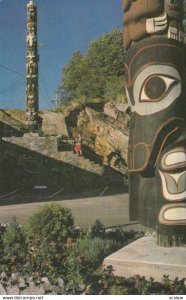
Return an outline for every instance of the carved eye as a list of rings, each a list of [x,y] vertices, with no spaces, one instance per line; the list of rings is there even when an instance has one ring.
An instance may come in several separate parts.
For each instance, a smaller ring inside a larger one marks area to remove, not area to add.
[[[168,92],[170,92],[174,85],[175,86],[178,82],[179,81],[175,78],[170,76],[166,76],[156,75],[156,74],[147,78],[142,86],[142,89],[141,89],[139,101],[142,102],[157,102],[162,100]]]
[[[138,73],[134,81],[133,86],[133,95],[134,103],[133,110],[140,115],[149,115],[163,110],[170,106],[181,94],[182,89],[181,82],[181,78],[179,73],[177,69],[172,66],[166,65],[162,65],[155,64],[148,66]]]

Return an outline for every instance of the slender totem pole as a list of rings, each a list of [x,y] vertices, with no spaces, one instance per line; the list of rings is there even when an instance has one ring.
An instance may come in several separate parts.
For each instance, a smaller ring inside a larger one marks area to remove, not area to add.
[[[123,28],[124,46],[126,50],[125,73],[127,97],[132,111],[130,128],[128,166],[130,181],[130,220],[138,220],[141,224],[156,229],[158,246],[181,246],[186,244],[186,49],[185,45],[186,40],[183,28],[183,0],[123,0],[124,24]]]
[[[27,52],[26,75],[26,82],[27,80],[26,89],[26,96],[27,100],[26,111],[26,118],[27,124],[29,128],[29,131],[34,132],[38,127],[38,61],[39,55],[38,57],[37,40],[37,6],[32,2],[34,1],[30,1],[27,5],[27,40],[26,38],[27,46]]]

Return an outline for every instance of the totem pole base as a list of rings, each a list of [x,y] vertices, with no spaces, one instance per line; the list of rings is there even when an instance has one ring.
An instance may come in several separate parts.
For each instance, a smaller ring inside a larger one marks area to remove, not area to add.
[[[157,238],[152,236],[144,236],[109,256],[104,260],[103,264],[106,266],[112,265],[114,270],[114,275],[128,278],[135,275],[139,274],[141,276],[145,276],[147,280],[151,277],[160,282],[164,274],[169,275],[170,280],[174,280],[177,276],[180,279],[184,278],[186,273],[186,247],[177,247],[165,248],[157,246]]]
[[[164,247],[182,247],[186,246],[186,235],[172,235],[174,234],[166,235],[157,233],[157,242],[159,246]]]

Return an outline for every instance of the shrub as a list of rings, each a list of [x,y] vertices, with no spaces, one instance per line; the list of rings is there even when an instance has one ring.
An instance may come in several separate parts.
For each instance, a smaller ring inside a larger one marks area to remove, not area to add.
[[[99,268],[95,273],[94,280],[92,280],[91,292],[92,294],[113,295],[169,295],[171,294],[184,295],[186,291],[186,287],[184,283],[185,279],[178,280],[178,277],[174,280],[170,280],[168,275],[164,275],[160,282],[156,282],[153,278],[147,279],[143,276],[137,275],[127,278],[123,277],[113,277],[112,267],[107,267],[107,269]]]
[[[65,268],[67,272],[65,276],[68,292],[73,293],[78,293],[85,289],[88,285],[91,286],[94,279],[96,269],[99,268],[102,263],[104,258],[108,255],[117,250],[119,247],[118,243],[114,241],[99,238],[95,238],[91,239],[90,237],[86,237],[80,238],[69,248],[67,259],[65,261]]]
[[[52,204],[45,205],[29,219],[26,228],[28,247],[27,262],[24,267],[24,271],[35,276],[48,276],[54,283],[58,276],[63,275],[65,271],[63,266],[63,262],[66,257],[67,240],[72,237],[74,233],[73,228],[74,223],[72,215],[69,209],[67,209],[59,205]]]
[[[90,230],[90,234],[91,238],[98,237],[102,238],[103,239],[109,239],[117,242],[120,243],[120,247],[121,247],[138,238],[144,235],[144,233],[142,232],[138,233],[132,230],[128,232],[123,230],[122,226],[117,226],[116,228],[112,229],[105,229],[104,225],[102,224],[100,220],[96,220]]]
[[[147,279],[143,276],[137,275],[127,278],[113,276],[113,270],[111,266],[105,268],[102,266],[103,258],[138,236],[132,231],[127,233],[120,228],[110,231],[106,230],[99,220],[94,224],[91,231],[77,230],[76,232],[73,227],[73,219],[70,211],[56,204],[50,204],[44,206],[28,220],[26,231],[15,221],[7,226],[0,226],[1,255],[0,258],[0,271],[6,271],[9,275],[13,272],[20,272],[24,275],[38,277],[46,276],[50,279],[51,283],[56,283],[58,277],[62,277],[65,282],[65,294],[106,295],[167,295],[171,294],[176,295],[182,295],[186,294],[185,278],[178,280],[178,278],[171,280],[168,275],[164,275],[161,282],[156,282],[153,278]]]
[[[37,238],[40,240],[47,240],[48,242],[63,243],[73,234],[73,230],[74,222],[72,215],[69,209],[68,209],[56,204],[47,204],[42,206],[40,210],[31,216],[28,221],[26,227],[27,235],[33,238]]]
[[[26,239],[24,231],[22,227],[15,221],[7,225],[6,229],[3,229],[4,233],[1,238],[2,244],[2,255],[0,261],[1,265],[1,269],[5,271],[5,270],[9,273],[22,270],[22,265],[24,264],[25,260],[25,254],[27,250]]]
[[[100,220],[96,220],[92,227],[91,228],[91,236],[92,238],[97,237],[103,237],[105,234],[105,228],[103,224],[102,224]]]
[[[116,241],[121,243],[121,246],[128,244],[137,238],[138,238],[144,235],[144,232],[138,233],[132,230],[128,232],[123,230],[124,229],[120,226],[119,226],[112,230],[106,231],[105,236],[108,239],[114,239]]]
[[[73,245],[73,249],[71,249],[72,253],[74,251],[83,257],[84,260],[95,266],[101,264],[103,260],[105,257],[118,249],[120,245],[116,242],[112,240],[103,239],[99,238],[92,238],[94,239],[89,238],[86,238],[82,239],[78,239]]]
[[[3,239],[4,233],[6,229],[6,224],[0,224],[0,257],[2,257],[3,253]]]

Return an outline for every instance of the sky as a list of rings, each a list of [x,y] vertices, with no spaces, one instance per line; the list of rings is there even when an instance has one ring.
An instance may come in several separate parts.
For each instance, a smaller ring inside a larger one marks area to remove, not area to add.
[[[85,53],[90,42],[105,33],[110,31],[115,27],[121,29],[122,25],[122,17],[121,0],[34,0],[38,8],[38,43],[46,45],[43,47],[39,47],[40,62],[39,63],[39,105],[40,109],[51,109],[53,105],[51,100],[54,99],[55,93],[62,77],[62,69],[75,51],[79,50],[83,53]],[[25,109],[26,104],[25,95],[25,75],[26,53],[26,5],[28,1],[24,0],[0,0],[0,109],[17,108]]]

